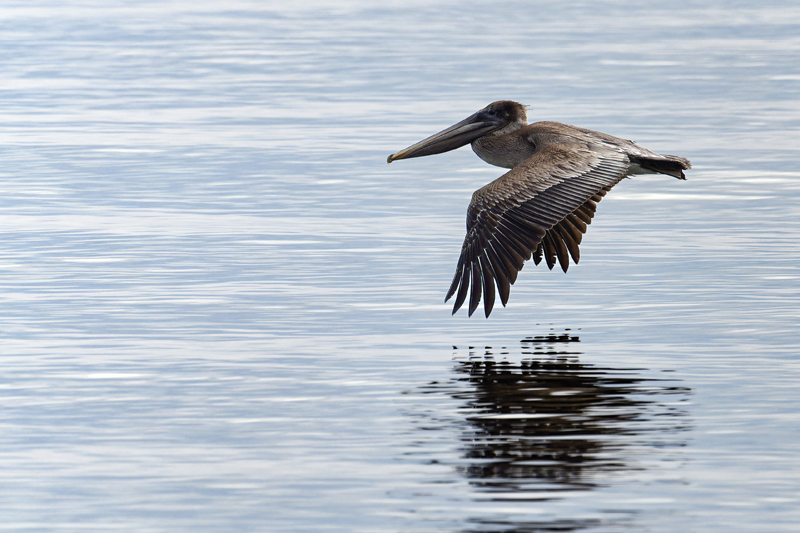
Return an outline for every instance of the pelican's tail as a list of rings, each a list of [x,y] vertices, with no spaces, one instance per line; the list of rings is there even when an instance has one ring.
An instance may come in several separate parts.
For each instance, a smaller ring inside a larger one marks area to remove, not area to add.
[[[662,155],[658,158],[640,158],[635,162],[644,169],[649,170],[653,172],[665,174],[673,176],[679,179],[686,179],[683,170],[691,169],[691,164],[689,160],[678,156],[670,155]]]

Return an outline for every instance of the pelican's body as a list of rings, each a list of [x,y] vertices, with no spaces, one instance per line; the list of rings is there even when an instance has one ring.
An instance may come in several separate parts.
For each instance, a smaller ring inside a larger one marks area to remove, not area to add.
[[[503,305],[507,303],[509,291],[525,261],[533,257],[536,264],[544,257],[551,270],[557,261],[566,273],[570,255],[576,264],[579,259],[579,244],[594,214],[597,202],[617,183],[628,175],[644,173],[661,173],[685,180],[683,171],[691,167],[689,160],[676,156],[658,154],[637,145],[633,142],[599,132],[555,122],[527,123],[525,107],[513,101],[499,101],[491,104],[463,121],[389,157],[388,161],[442,153],[470,143],[475,153],[486,162],[512,170],[474,193],[468,210],[467,232],[454,278],[445,300],[457,293],[453,314],[462,306],[471,285],[469,316],[475,311],[483,295],[485,313],[488,318],[494,305],[496,283]]]

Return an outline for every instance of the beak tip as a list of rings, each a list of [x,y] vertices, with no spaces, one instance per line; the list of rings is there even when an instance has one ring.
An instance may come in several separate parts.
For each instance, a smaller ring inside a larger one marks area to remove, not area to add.
[[[388,156],[387,160],[387,164],[390,164],[393,160],[393,158],[395,154],[392,154]]]

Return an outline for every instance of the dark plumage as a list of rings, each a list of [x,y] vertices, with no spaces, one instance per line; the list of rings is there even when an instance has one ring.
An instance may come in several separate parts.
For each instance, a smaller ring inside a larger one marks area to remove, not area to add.
[[[442,153],[470,143],[476,154],[488,163],[512,170],[474,193],[467,214],[467,231],[454,277],[445,301],[455,295],[453,314],[463,305],[470,288],[469,315],[474,313],[483,295],[485,315],[490,316],[495,298],[495,283],[503,306],[507,303],[510,290],[526,260],[532,258],[537,265],[543,258],[551,270],[557,262],[566,273],[570,258],[577,264],[580,258],[579,244],[595,213],[596,205],[611,188],[628,175],[643,173],[659,173],[685,179],[684,170],[691,168],[689,160],[677,156],[656,154],[629,141],[599,132],[555,122],[527,123],[525,106],[512,101],[497,101],[457,124],[389,157],[388,161]]]

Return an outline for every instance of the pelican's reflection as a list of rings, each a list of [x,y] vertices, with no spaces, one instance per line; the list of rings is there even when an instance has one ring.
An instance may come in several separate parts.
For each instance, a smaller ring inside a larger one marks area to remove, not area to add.
[[[457,468],[479,492],[491,492],[490,499],[541,500],[556,498],[562,490],[584,490],[610,483],[616,473],[643,468],[643,456],[670,446],[682,446],[686,415],[681,403],[688,398],[689,390],[674,381],[652,372],[633,368],[610,368],[581,363],[575,353],[557,347],[571,347],[579,338],[567,335],[525,339],[522,344],[523,361],[516,363],[496,360],[492,348],[468,352],[456,350],[455,376],[449,383],[433,383],[424,388],[427,393],[445,393],[461,402],[463,461]]]

